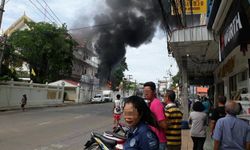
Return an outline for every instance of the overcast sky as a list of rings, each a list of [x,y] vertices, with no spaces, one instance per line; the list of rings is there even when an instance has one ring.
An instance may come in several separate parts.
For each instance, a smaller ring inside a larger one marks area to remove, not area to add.
[[[68,29],[88,26],[94,24],[93,18],[95,14],[102,13],[108,10],[107,6],[103,2],[105,0],[41,0],[6,0],[5,11],[3,17],[1,29],[4,31],[19,18],[25,13],[29,17],[36,22],[40,21],[55,22],[55,19],[58,23],[67,23]],[[178,70],[175,60],[171,57],[168,57],[167,47],[167,43],[166,38],[162,30],[158,30],[155,36],[149,44],[144,44],[137,48],[128,47],[126,55],[129,71],[124,72],[127,75],[132,75],[132,78],[138,82],[154,81],[155,82],[159,79],[164,79],[164,75],[166,78],[170,69],[172,76],[176,74]],[[55,16],[50,12],[49,8],[45,5],[44,1],[45,1],[51,9],[57,15]],[[46,8],[48,12],[45,11],[45,7]]]

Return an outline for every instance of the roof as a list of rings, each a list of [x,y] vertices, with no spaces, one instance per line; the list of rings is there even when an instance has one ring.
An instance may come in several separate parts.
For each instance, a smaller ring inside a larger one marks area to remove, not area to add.
[[[4,30],[4,34],[6,34],[8,36],[12,34],[13,32],[22,28],[25,26],[26,26],[25,20],[26,21],[34,21],[27,16],[26,15],[25,13],[15,22],[5,31]]]
[[[61,86],[64,82],[64,86],[67,87],[77,87],[79,84],[80,83],[72,80],[62,79],[64,80],[60,80],[53,82],[52,82],[47,85]]]
[[[214,82],[214,78],[213,73],[215,69],[219,64],[218,49],[218,43],[214,40],[212,32],[208,30],[206,26],[196,26],[198,27],[187,28],[174,31],[172,33],[170,41],[168,43],[168,48],[175,58],[180,70],[186,69],[187,73],[187,77],[190,85],[212,85]]]

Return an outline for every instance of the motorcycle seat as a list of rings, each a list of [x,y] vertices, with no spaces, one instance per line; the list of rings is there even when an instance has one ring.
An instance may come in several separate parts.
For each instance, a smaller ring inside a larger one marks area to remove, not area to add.
[[[126,136],[123,136],[113,132],[109,131],[105,131],[105,134],[107,134],[120,139],[125,140],[127,139]]]
[[[116,146],[117,142],[114,140],[109,139],[98,133],[93,133],[93,135],[101,140],[107,147],[112,149],[113,148]]]

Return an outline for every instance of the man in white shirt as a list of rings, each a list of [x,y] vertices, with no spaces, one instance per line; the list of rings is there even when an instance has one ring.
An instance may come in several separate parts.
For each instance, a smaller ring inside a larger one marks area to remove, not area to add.
[[[120,94],[117,94],[116,96],[116,100],[114,102],[113,114],[114,120],[114,127],[117,127],[119,123],[122,112],[122,110],[120,98],[121,97]]]

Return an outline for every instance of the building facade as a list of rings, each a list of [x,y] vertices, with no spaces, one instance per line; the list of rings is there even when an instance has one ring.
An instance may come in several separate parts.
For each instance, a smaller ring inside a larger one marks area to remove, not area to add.
[[[249,22],[250,14],[249,10],[250,8],[250,4],[248,0],[244,0],[240,1],[222,1],[219,3],[214,3],[211,9],[217,10],[214,19],[210,19],[208,28],[212,29],[217,36],[219,44],[218,52],[220,61],[220,65],[215,69],[214,73],[215,83],[215,95],[225,95],[228,99],[239,100],[250,100],[250,53],[248,49],[250,48],[250,36],[250,26]]]
[[[97,72],[98,64],[98,60],[96,54],[90,49],[85,45],[76,40],[73,35],[71,35],[74,40],[80,45],[76,47],[75,46],[73,53],[74,57],[72,63],[73,64],[72,69],[72,73],[70,77],[70,79],[74,80],[78,82],[81,80],[82,76],[88,76],[85,78],[89,78],[89,80],[84,80],[89,84],[93,84],[94,81],[97,84],[99,84],[99,82],[97,78],[95,76]],[[28,28],[28,27],[25,22],[28,21],[34,21],[24,14],[23,16],[22,16],[14,23],[4,32],[4,35],[10,36],[14,31],[19,30],[23,30]],[[15,68],[17,72],[18,71],[27,72],[28,75],[30,73],[30,69],[28,64],[25,62],[24,61],[22,67],[18,68]]]

